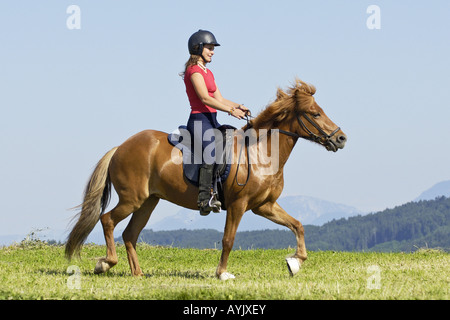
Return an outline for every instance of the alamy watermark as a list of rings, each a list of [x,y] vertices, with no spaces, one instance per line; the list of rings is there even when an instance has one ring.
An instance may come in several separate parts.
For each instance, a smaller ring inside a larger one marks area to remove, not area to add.
[[[381,268],[377,265],[370,265],[367,269],[367,273],[371,275],[367,278],[367,281],[366,288],[370,290],[377,289],[381,289]]]
[[[81,10],[79,6],[77,5],[71,5],[67,7],[66,12],[66,13],[71,15],[67,17],[66,21],[66,25],[69,30],[80,29],[81,29]]]
[[[366,25],[368,29],[372,30],[377,29],[381,29],[381,10],[379,6],[377,5],[371,5],[367,7],[366,12],[366,13],[371,15],[366,19]]]
[[[72,4],[67,7],[66,12],[69,15],[66,20],[66,25],[69,30],[77,30],[81,29],[81,10],[79,6]],[[366,25],[368,29],[372,30],[377,29],[377,30],[381,29],[381,8],[377,5],[369,5],[366,10],[366,13],[371,15],[366,19]]]
[[[71,265],[67,268],[66,272],[69,274],[71,274],[67,280],[67,285],[68,289],[77,289],[77,290],[81,289],[81,272],[79,267],[75,265]]]
[[[278,129],[257,129],[251,128],[245,130],[226,129],[224,137],[219,129],[208,129],[202,132],[202,121],[194,121],[194,138],[191,137],[191,133],[186,129],[179,128],[177,133],[171,135],[172,143],[177,144],[181,141],[180,149],[182,149],[183,155],[181,159],[178,148],[173,148],[171,155],[172,162],[176,164],[200,164],[204,163],[211,164],[243,164],[257,165],[257,169],[261,175],[272,175],[278,172],[280,163],[279,158],[279,133]],[[207,146],[203,149],[203,146],[205,141]]]

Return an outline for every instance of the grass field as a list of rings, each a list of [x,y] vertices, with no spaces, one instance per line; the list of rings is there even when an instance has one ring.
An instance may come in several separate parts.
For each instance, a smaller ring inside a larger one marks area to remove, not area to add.
[[[0,299],[201,299],[236,299],[257,300],[323,299],[449,299],[450,269],[450,254],[434,250],[420,250],[414,253],[360,253],[338,252],[309,252],[309,257],[296,277],[290,277],[285,264],[285,257],[293,253],[294,249],[278,250],[233,250],[230,256],[228,271],[236,275],[236,279],[222,282],[215,278],[215,271],[220,255],[220,250],[183,249],[166,247],[153,247],[143,244],[138,245],[138,254],[145,277],[131,278],[124,245],[118,245],[119,264],[105,275],[94,275],[93,270],[98,258],[105,255],[105,246],[89,245],[83,247],[81,260],[65,261],[63,247],[39,243],[31,245],[18,245],[0,248]]]

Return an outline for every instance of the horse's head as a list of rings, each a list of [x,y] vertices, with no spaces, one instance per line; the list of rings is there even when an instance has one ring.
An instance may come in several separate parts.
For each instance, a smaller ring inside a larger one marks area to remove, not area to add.
[[[307,84],[300,80],[297,80],[295,86],[291,88],[289,92],[285,93],[279,90],[277,99],[281,99],[283,95],[287,95],[293,98],[295,114],[292,118],[291,130],[295,132],[299,136],[305,139],[321,144],[329,151],[335,152],[339,149],[343,149],[348,138],[339,127],[328,117],[320,106],[316,102],[313,96],[316,90],[314,86]]]
[[[272,103],[256,117],[250,121],[250,125],[244,126],[244,132],[249,126],[258,129],[264,128],[269,129],[278,128],[280,133],[289,135],[298,138],[300,137],[315,142],[324,146],[327,150],[336,152],[338,149],[342,149],[345,145],[347,138],[340,128],[331,121],[320,106],[316,103],[313,96],[316,90],[314,86],[307,84],[301,80],[297,80],[294,86],[286,92],[278,88],[276,100]]]

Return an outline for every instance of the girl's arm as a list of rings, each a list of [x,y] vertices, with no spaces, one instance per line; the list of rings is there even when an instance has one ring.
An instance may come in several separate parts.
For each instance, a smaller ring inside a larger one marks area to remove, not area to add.
[[[250,113],[250,110],[241,104],[236,103],[226,99],[222,96],[216,84],[216,86],[217,90],[214,93],[214,97],[219,101],[223,103],[231,106],[235,108],[235,109],[239,109],[245,112],[243,114]]]
[[[193,73],[190,79],[199,98],[204,104],[217,110],[223,111],[228,113],[239,119],[244,119],[245,113],[239,106],[239,105],[222,97],[219,90],[217,89],[213,97],[209,96],[207,88],[202,75],[198,73]]]

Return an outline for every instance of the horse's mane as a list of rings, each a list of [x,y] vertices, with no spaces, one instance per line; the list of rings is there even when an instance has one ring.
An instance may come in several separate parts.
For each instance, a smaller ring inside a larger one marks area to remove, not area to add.
[[[250,127],[257,129],[267,128],[266,129],[277,127],[279,123],[290,120],[291,117],[295,116],[296,112],[307,111],[309,110],[314,102],[313,96],[316,91],[315,87],[300,80],[301,79],[296,79],[295,84],[289,88],[286,92],[279,88],[278,87],[276,100],[271,103],[244,127],[244,130]]]

